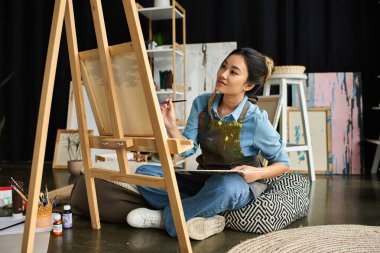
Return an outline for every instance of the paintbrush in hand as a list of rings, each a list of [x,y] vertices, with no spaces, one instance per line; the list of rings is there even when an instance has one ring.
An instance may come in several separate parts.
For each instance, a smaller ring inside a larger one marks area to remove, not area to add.
[[[184,102],[187,100],[173,100],[172,103]],[[169,104],[169,101],[162,101],[161,100],[160,105]]]

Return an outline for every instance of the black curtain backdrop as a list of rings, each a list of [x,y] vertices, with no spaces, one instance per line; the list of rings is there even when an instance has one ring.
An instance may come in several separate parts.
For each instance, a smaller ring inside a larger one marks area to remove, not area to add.
[[[225,0],[178,0],[186,10],[187,20],[187,43],[200,43],[237,41],[239,47],[248,46],[256,49],[272,57],[277,65],[305,65],[308,72],[361,72],[363,85],[364,129],[364,137],[376,138],[379,130],[378,120],[380,115],[370,109],[380,103],[380,79],[375,78],[380,74],[380,55],[378,34],[380,25],[380,5],[377,0],[310,0],[306,1],[288,0],[239,0],[235,1]],[[32,159],[40,97],[49,36],[54,4],[54,0],[1,0],[0,8],[0,81],[14,71],[12,79],[4,86],[0,88],[0,118],[6,115],[5,138],[0,138],[0,160],[13,162],[28,161]],[[46,161],[52,161],[57,128],[66,128],[66,121],[70,76],[65,33],[64,27],[58,63],[46,151]],[[103,0],[103,5],[109,42],[112,45],[130,40],[121,1],[111,0]],[[74,5],[79,47],[80,51],[95,48],[96,43],[89,0],[74,0]],[[375,149],[374,145],[363,142],[363,156],[367,162],[365,166],[368,173]],[[164,34],[170,35],[170,22],[162,21],[158,26],[164,27]],[[153,6],[153,0],[138,1],[144,6]],[[147,22],[142,18],[142,25],[147,28]]]

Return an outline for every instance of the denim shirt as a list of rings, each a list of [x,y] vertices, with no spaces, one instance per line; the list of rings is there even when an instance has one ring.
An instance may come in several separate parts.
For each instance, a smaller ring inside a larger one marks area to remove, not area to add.
[[[284,143],[280,140],[280,136],[269,121],[266,111],[260,111],[257,105],[251,104],[246,114],[243,124],[241,136],[241,149],[245,157],[246,156],[254,156],[261,154],[270,164],[278,162],[288,166],[290,160],[284,148]],[[198,133],[198,128],[199,114],[203,111],[207,110],[208,101],[211,96],[211,93],[206,93],[197,97],[193,102],[189,117],[187,121],[186,127],[183,133],[184,138],[192,140],[194,144],[194,148],[180,154],[183,157],[187,157],[193,155],[197,150],[199,146]],[[217,107],[221,98],[221,94],[217,94],[213,103],[212,113],[214,113],[214,119],[224,122],[235,122],[237,121],[248,98],[244,96],[244,98],[233,112],[221,118],[218,116]]]

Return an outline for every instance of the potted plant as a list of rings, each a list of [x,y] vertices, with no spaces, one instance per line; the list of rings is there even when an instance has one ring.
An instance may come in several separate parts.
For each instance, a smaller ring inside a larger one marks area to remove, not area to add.
[[[79,175],[83,166],[82,156],[80,144],[80,137],[79,133],[73,132],[63,136],[66,139],[68,156],[69,156],[68,167],[69,172],[74,175],[77,176]]]
[[[153,42],[155,42],[155,48],[158,49],[162,48],[165,41],[165,40],[164,36],[160,33],[156,33],[158,34],[154,34],[152,38]]]

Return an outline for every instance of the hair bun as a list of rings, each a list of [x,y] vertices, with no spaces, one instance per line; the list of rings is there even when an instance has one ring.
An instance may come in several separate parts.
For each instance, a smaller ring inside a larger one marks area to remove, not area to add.
[[[272,58],[269,57],[264,55],[264,60],[267,68],[267,72],[265,76],[264,77],[264,83],[266,82],[272,73],[274,69],[274,63],[272,59]]]

